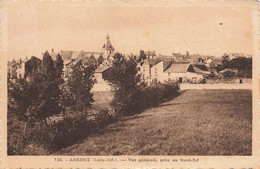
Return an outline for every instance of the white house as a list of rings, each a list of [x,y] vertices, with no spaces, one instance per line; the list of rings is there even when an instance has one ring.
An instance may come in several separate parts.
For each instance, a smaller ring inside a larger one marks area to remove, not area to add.
[[[180,83],[188,83],[186,82],[194,83],[198,82],[204,78],[204,74],[196,72],[193,68],[191,64],[187,63],[172,63],[169,68],[163,72],[168,74],[168,81],[178,81]]]
[[[150,61],[151,61],[150,59],[146,59],[141,61],[137,64],[138,73],[141,74],[141,78],[142,80],[146,80],[146,81],[151,79],[151,65]]]
[[[110,91],[111,89],[111,87],[108,83],[108,82],[104,80],[104,76],[106,76],[113,68],[108,66],[104,64],[100,65],[95,71],[94,78],[95,76],[95,83],[92,89],[92,91]]]
[[[161,61],[152,67],[151,68],[151,79],[152,81],[156,81],[163,82],[168,81],[168,74],[164,72],[171,64],[171,61],[165,61],[163,60]]]

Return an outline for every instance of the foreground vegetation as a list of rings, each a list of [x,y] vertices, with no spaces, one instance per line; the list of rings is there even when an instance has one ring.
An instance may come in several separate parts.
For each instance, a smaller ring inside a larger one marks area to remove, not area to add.
[[[96,98],[97,103],[93,105],[94,99],[93,94],[91,90],[94,84],[94,73],[95,65],[85,65],[82,60],[75,63],[72,68],[70,75],[65,81],[62,77],[63,62],[59,54],[54,62],[48,52],[45,52],[42,60],[37,61],[37,63],[29,62],[29,67],[35,68],[33,70],[25,73],[29,76],[24,78],[20,77],[15,79],[8,78],[8,155],[46,155],[65,147],[73,144],[85,138],[92,133],[114,122],[119,120],[121,116],[126,116],[140,113],[147,108],[158,105],[163,101],[177,96],[179,88],[177,83],[165,84],[155,84],[148,86],[140,80],[140,75],[137,74],[136,63],[133,59],[127,60],[120,53],[115,54],[111,73],[105,78],[113,88],[112,99],[103,105],[99,104],[103,99]]]
[[[172,100],[165,102],[154,108],[149,109],[140,114],[124,117],[119,121],[108,126],[91,135],[84,140],[69,147],[63,149],[55,153],[55,155],[252,155],[252,90],[188,90],[183,92],[180,96]]]

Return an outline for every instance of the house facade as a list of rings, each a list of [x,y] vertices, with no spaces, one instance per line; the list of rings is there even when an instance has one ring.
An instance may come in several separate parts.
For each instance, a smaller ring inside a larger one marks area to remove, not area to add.
[[[152,82],[161,82],[159,83],[171,82],[188,83],[198,83],[202,81],[205,77],[208,74],[201,72],[197,72],[190,63],[184,62],[173,62],[169,60],[162,60],[153,64],[149,58],[138,63],[138,73],[141,74],[141,79],[147,82],[148,84]]]
[[[25,77],[25,65],[28,60],[27,58],[25,59],[21,59],[21,58],[17,60],[13,59],[12,61],[8,61],[7,65],[8,69],[8,72],[10,76],[10,79],[23,78]]]

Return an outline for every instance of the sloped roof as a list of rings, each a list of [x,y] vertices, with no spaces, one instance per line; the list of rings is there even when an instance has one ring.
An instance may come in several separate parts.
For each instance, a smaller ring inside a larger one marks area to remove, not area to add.
[[[114,49],[109,39],[107,39],[107,42],[105,46],[106,50],[114,50]]]
[[[97,73],[101,73],[109,68],[109,66],[105,65],[102,65],[98,66],[98,68],[94,71]]]
[[[73,51],[73,53],[71,59],[81,59],[79,57],[81,53],[81,51]]]
[[[70,60],[72,56],[73,52],[74,51],[67,51],[61,50],[60,52],[60,56],[61,55],[64,62]]]
[[[169,68],[170,64],[171,66],[171,61],[169,61],[163,60],[163,70],[167,70],[165,69]]]
[[[174,63],[172,64],[171,64],[169,68],[164,71],[168,73],[170,72],[171,73],[184,73],[188,71],[189,69],[190,68],[190,69],[194,71],[194,70],[191,66],[191,69],[190,66],[192,65],[188,63]]]
[[[150,65],[151,67],[155,65],[161,61],[161,59],[160,58],[152,59],[148,58],[144,60],[139,63],[143,62],[145,66],[146,65]]]

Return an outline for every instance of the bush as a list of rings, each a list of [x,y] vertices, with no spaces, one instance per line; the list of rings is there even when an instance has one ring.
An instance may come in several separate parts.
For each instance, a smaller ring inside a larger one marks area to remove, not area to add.
[[[115,110],[115,111],[120,113],[124,115],[131,115],[142,112],[144,109],[157,106],[164,101],[168,99],[171,99],[179,95],[178,91],[179,89],[178,83],[170,83],[168,84],[153,84],[142,89],[142,90],[134,92],[133,93],[129,92],[127,96],[123,95],[127,97],[122,97],[121,93],[115,93],[114,99],[113,100],[111,104]]]
[[[226,71],[223,73],[223,77],[226,78],[236,77],[236,73],[232,71]]]
[[[140,103],[138,104],[142,103],[142,109],[157,106],[162,102],[168,99],[171,99],[179,95],[178,91],[179,89],[178,83],[167,83],[165,84],[154,84],[145,88],[141,93],[142,97],[138,102]]]

